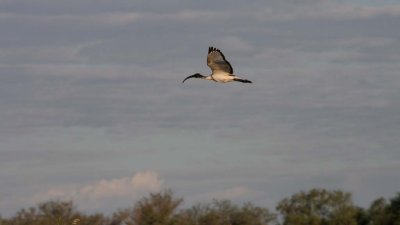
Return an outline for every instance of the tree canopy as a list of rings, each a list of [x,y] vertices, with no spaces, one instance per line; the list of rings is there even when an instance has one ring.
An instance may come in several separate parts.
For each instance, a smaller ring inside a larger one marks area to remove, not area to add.
[[[279,202],[276,208],[281,214],[284,221],[283,225],[332,225],[337,224],[356,225],[356,215],[357,211],[351,200],[351,194],[338,190],[329,191],[324,189],[313,189],[307,192],[303,191],[293,195],[290,198],[286,198]]]
[[[99,213],[93,214],[88,214],[78,211],[72,201],[50,201],[38,204],[34,207],[19,210],[9,218],[0,218],[0,225],[400,225],[400,193],[390,199],[378,198],[372,202],[368,208],[363,208],[353,204],[351,193],[340,190],[312,189],[307,191],[301,191],[281,200],[276,207],[276,212],[271,212],[268,208],[257,206],[250,202],[239,204],[235,204],[229,200],[215,200],[210,203],[200,203],[188,208],[182,208],[183,198],[175,197],[171,190],[167,190],[156,193],[152,193],[133,203],[132,207],[117,210],[110,217]]]

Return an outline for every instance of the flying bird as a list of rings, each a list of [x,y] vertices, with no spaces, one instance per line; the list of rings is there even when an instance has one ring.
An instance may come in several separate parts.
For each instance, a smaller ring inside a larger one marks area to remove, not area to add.
[[[220,50],[216,48],[211,46],[208,51],[207,60],[207,64],[210,68],[212,72],[210,75],[206,76],[197,73],[187,77],[182,81],[182,83],[186,81],[187,79],[192,78],[198,78],[202,79],[209,80],[221,83],[225,83],[235,81],[245,83],[253,83],[249,80],[240,78],[233,74],[233,70],[231,64],[226,60],[224,55]]]

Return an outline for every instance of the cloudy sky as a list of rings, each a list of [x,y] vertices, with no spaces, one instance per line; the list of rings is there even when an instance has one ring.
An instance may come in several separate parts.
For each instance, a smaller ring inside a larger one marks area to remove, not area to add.
[[[365,206],[378,197],[393,197],[400,189],[400,3],[396,0],[254,0],[250,1],[126,0],[0,0],[0,215],[11,215],[21,208],[52,199],[73,199],[81,210],[111,212],[117,208],[132,206],[133,202],[149,192],[170,188],[185,199],[186,205],[218,198],[228,198],[237,202],[248,201],[273,209],[278,201],[299,191],[316,187],[332,189],[339,188],[353,193],[354,203]],[[182,79],[196,72],[209,74],[205,56],[210,45],[220,48],[233,66],[236,74],[253,81],[253,84],[232,83],[220,84],[193,78],[182,84]]]

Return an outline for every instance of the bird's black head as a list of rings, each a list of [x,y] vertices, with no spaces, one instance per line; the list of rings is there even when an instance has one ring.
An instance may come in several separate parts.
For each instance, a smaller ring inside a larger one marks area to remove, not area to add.
[[[206,77],[198,73],[196,73],[194,74],[189,76],[185,78],[182,82],[183,84],[187,79],[192,78],[202,78]]]

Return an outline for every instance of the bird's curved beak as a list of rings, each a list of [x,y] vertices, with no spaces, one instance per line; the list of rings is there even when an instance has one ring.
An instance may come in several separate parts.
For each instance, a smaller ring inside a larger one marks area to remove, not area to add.
[[[184,83],[187,79],[192,78],[193,78],[193,75],[187,77],[181,82]]]
[[[194,78],[203,78],[203,76],[199,74],[195,74],[191,75],[185,78],[182,82],[183,84],[187,79]]]

